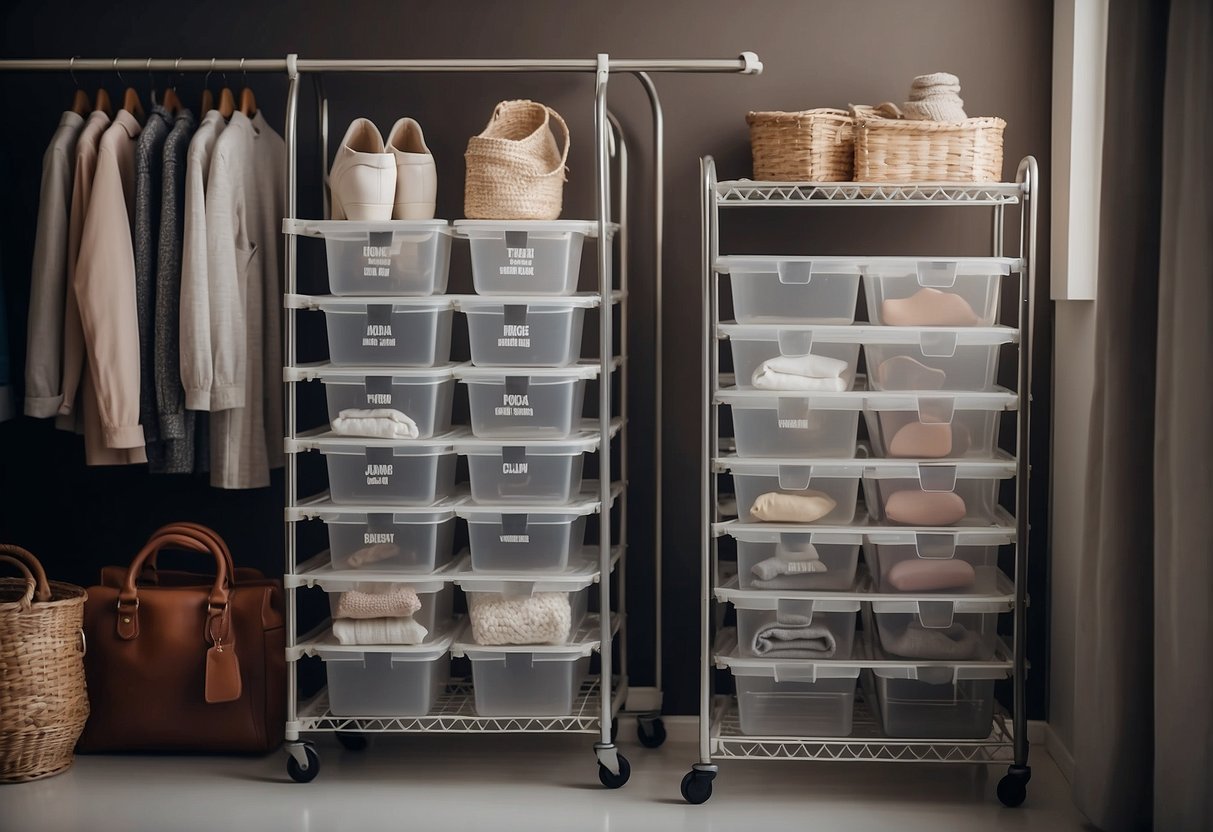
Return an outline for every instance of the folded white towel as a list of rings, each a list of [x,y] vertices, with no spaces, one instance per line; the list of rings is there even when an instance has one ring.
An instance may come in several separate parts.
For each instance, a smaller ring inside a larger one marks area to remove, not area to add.
[[[803,390],[844,392],[848,387],[842,376],[850,366],[846,361],[825,356],[811,354],[803,356],[781,356],[764,361],[753,374],[752,383],[755,388],[778,390]]]
[[[332,632],[341,645],[412,645],[421,644],[428,634],[428,630],[412,618],[347,619],[335,619],[332,624]]]
[[[334,432],[343,435],[394,439],[399,438],[414,439],[419,437],[419,431],[417,425],[410,417],[398,410],[387,408],[377,409],[346,409],[341,411],[336,419],[332,420],[331,425]]]

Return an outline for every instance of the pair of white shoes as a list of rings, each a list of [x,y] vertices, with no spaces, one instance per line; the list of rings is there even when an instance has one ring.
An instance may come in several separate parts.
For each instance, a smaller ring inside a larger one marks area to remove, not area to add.
[[[358,118],[351,123],[339,148],[329,176],[332,219],[340,220],[374,221],[396,219],[433,219],[435,211],[437,176],[433,157],[426,145],[420,125],[413,118],[401,118],[395,123],[385,143],[377,127],[367,118]]]

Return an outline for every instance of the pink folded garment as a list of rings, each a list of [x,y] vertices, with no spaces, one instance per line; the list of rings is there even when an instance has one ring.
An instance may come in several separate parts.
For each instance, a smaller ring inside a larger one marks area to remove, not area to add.
[[[969,588],[975,583],[976,577],[973,567],[965,561],[952,558],[946,559],[917,559],[900,561],[892,566],[886,576],[886,580],[897,592],[922,592]]]
[[[960,295],[928,287],[924,287],[908,298],[892,298],[883,300],[881,308],[881,319],[884,325],[901,326],[976,326],[980,319],[966,300]]]
[[[941,526],[952,525],[963,519],[967,512],[967,507],[962,497],[954,492],[931,492],[908,489],[895,492],[887,498],[884,505],[887,518],[891,522],[905,525],[928,526]]]
[[[883,388],[895,390],[938,390],[946,386],[947,374],[942,370],[929,367],[909,356],[899,355],[888,359],[877,367],[875,376]]]

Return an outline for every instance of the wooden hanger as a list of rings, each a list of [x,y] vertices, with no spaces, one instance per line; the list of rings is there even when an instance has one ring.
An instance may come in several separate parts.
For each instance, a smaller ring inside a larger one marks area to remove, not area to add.
[[[176,92],[175,88],[170,87],[165,90],[161,104],[166,110],[175,115],[180,112],[183,107],[182,103]]]
[[[240,98],[240,111],[247,117],[251,118],[257,114],[257,106],[255,96],[251,88],[246,86],[242,90]]]
[[[141,124],[145,119],[145,112],[138,93],[133,87],[128,87],[124,94],[122,110],[131,113]]]
[[[214,96],[212,92],[209,88],[205,88],[202,93],[202,99],[200,107],[200,112],[203,117],[207,113],[215,108]]]
[[[236,108],[234,96],[230,88],[224,86],[220,92],[218,100],[217,108],[224,119],[230,119]]]
[[[112,117],[113,113],[113,108],[109,94],[104,88],[99,88],[95,98],[94,111],[104,112],[108,116]]]

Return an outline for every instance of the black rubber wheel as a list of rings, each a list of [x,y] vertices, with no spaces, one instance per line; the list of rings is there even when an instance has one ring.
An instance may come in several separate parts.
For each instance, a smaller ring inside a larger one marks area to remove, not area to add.
[[[637,723],[638,740],[643,747],[653,749],[660,747],[668,737],[662,718],[656,718],[651,720],[640,719]]]
[[[712,778],[703,772],[693,770],[685,775],[681,782],[681,793],[684,800],[693,805],[704,804],[712,795]]]
[[[1009,773],[1000,780],[997,787],[997,796],[1001,803],[1008,808],[1016,808],[1023,804],[1026,798],[1027,778],[1015,773]]]
[[[598,772],[600,781],[602,785],[609,789],[618,789],[627,783],[630,777],[630,765],[628,761],[624,756],[617,754],[617,758],[619,767],[619,774],[612,773],[607,767],[600,762]]]
[[[339,731],[334,733],[340,745],[348,751],[357,752],[363,751],[368,748],[370,740],[368,734],[357,732],[353,732]]]
[[[309,783],[318,776],[320,769],[320,758],[315,749],[310,745],[305,745],[304,750],[307,761],[307,769],[302,768],[293,755],[288,754],[287,761],[287,772],[294,781],[300,783]]]

